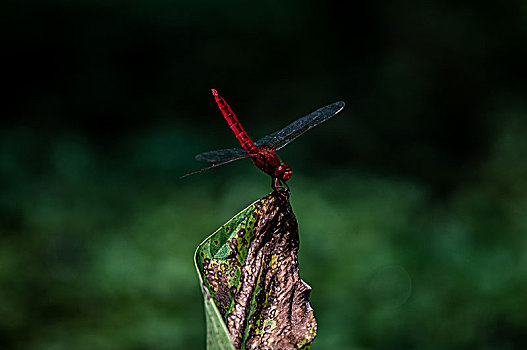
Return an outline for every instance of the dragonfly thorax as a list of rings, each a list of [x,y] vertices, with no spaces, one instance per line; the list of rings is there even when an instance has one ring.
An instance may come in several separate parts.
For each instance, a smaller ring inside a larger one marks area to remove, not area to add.
[[[261,170],[273,177],[285,182],[291,177],[292,173],[290,166],[286,164],[282,164],[279,158],[273,150],[265,146],[258,146],[254,152],[258,154],[254,157],[252,159],[255,165]]]

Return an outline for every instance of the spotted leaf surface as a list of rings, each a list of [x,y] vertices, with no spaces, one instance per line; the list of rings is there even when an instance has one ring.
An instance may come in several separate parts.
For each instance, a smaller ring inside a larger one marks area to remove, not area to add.
[[[204,296],[207,321],[207,349],[307,349],[316,336],[317,326],[312,309],[309,304],[310,287],[299,277],[297,256],[299,244],[298,225],[289,202],[274,194],[270,194],[251,205],[238,214],[209,237],[196,249],[195,260]],[[230,344],[225,344],[226,338],[230,339]]]

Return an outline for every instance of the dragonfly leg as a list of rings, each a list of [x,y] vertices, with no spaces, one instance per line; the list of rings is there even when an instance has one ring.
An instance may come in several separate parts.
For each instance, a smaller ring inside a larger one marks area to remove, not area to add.
[[[273,178],[272,181],[272,187],[279,196],[286,200],[290,199],[289,198],[290,191],[289,187],[286,183],[281,181],[277,178]]]

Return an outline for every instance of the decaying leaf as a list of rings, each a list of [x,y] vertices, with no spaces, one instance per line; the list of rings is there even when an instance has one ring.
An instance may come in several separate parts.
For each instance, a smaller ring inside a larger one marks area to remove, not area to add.
[[[310,287],[299,277],[297,257],[299,242],[297,222],[288,201],[272,192],[243,210],[204,241],[197,249],[195,259],[204,297],[207,321],[207,349],[307,349],[316,336],[317,326],[312,309],[309,304]],[[227,338],[231,343],[225,344]]]

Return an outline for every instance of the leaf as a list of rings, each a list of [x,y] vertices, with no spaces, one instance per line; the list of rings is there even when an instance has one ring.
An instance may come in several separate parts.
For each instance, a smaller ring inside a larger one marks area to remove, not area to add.
[[[288,201],[272,192],[243,210],[200,244],[195,253],[195,261],[204,297],[207,322],[207,349],[308,349],[316,335],[317,325],[312,309],[309,304],[310,287],[299,277],[297,256],[299,244],[298,225]],[[228,338],[231,344],[226,344]]]

